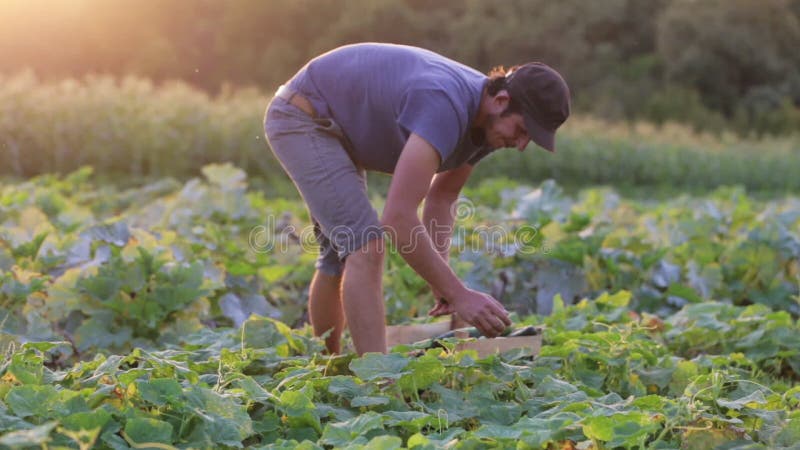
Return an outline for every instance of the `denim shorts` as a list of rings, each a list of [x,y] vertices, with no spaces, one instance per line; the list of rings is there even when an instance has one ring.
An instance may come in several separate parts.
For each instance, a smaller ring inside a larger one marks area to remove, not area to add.
[[[348,153],[349,144],[347,138],[337,123],[330,118],[321,117],[313,118],[283,98],[275,96],[267,108],[264,122],[266,138],[273,152],[297,188],[307,206],[313,223],[315,236],[321,250],[315,266],[319,271],[334,276],[342,274],[346,257],[361,248],[369,241],[383,236],[383,230],[377,213],[368,200],[365,170],[357,166]]]

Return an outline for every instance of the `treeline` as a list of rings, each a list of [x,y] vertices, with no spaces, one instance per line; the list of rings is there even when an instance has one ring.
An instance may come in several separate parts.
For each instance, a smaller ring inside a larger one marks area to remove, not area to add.
[[[576,110],[609,119],[645,119],[659,123],[676,120],[689,123],[701,130],[733,129],[741,133],[767,134],[791,132],[800,128],[800,0],[608,0],[600,2],[581,0],[507,0],[499,2],[476,0],[86,0],[55,1],[33,0],[26,2],[0,1],[0,72],[14,73],[28,66],[47,79],[95,73],[119,75],[133,74],[157,80],[180,79],[216,94],[226,83],[257,86],[269,91],[292,75],[310,57],[343,44],[362,41],[381,41],[425,46],[484,71],[496,65],[510,65],[531,60],[542,60],[561,70],[573,88]]]
[[[119,79],[110,76],[48,82],[37,80],[31,73],[0,78],[0,174],[24,177],[46,173],[69,173],[85,165],[93,166],[97,173],[118,182],[138,184],[148,178],[197,176],[205,164],[230,161],[260,179],[272,194],[296,192],[264,141],[262,119],[268,97],[256,89],[231,89],[214,96],[179,81],[156,86],[152,81],[129,76]],[[648,123],[614,124],[575,114],[558,133],[559,152],[551,155],[532,146],[523,153],[510,150],[499,151],[477,166],[473,179],[507,177],[531,184],[551,177],[566,185],[579,186],[605,184],[627,187],[713,188],[722,185],[742,185],[752,190],[800,192],[800,154],[797,150],[798,136],[767,137],[757,140],[741,139],[726,131],[717,136],[695,134],[686,127],[672,124],[656,129]],[[380,187],[387,177],[370,177],[370,185]]]

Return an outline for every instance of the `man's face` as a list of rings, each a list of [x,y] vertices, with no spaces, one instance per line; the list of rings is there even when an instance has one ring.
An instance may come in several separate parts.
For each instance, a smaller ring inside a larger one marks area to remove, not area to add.
[[[515,148],[522,153],[530,141],[530,138],[527,133],[522,115],[518,113],[504,114],[489,114],[484,129],[486,140],[492,149],[504,148]]]

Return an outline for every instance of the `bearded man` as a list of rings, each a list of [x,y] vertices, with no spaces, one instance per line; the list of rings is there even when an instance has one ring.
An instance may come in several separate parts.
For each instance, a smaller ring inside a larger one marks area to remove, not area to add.
[[[309,209],[320,251],[309,292],[309,315],[315,335],[328,334],[325,345],[330,353],[340,352],[340,338],[346,320],[357,352],[387,352],[382,285],[384,239],[390,239],[409,265],[432,287],[437,300],[430,315],[455,314],[491,338],[511,324],[505,308],[492,295],[467,288],[448,265],[449,244],[454,220],[452,207],[475,165],[497,148],[525,149],[531,140],[546,150],[555,151],[555,131],[570,114],[570,92],[563,78],[549,66],[535,62],[513,67],[507,72],[497,68],[487,75],[426,49],[392,44],[365,43],[340,47],[311,60],[277,91],[265,114],[265,133],[272,150],[296,186]],[[366,170],[393,174],[385,205],[380,219],[367,198]],[[416,213],[424,199],[423,219]]]

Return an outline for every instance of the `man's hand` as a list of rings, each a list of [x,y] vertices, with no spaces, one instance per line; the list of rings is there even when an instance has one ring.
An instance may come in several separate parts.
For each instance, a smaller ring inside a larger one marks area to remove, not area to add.
[[[456,313],[464,320],[475,327],[484,335],[488,337],[495,337],[501,334],[512,323],[505,308],[495,299],[491,295],[470,289],[466,289],[463,293],[451,301],[447,301],[442,297],[438,297],[436,306],[428,314],[435,316],[446,314]]]
[[[436,303],[434,307],[428,312],[429,315],[435,317],[445,315],[453,314],[455,310],[450,303],[447,302],[444,296],[439,293],[436,289],[432,289],[435,299]]]

